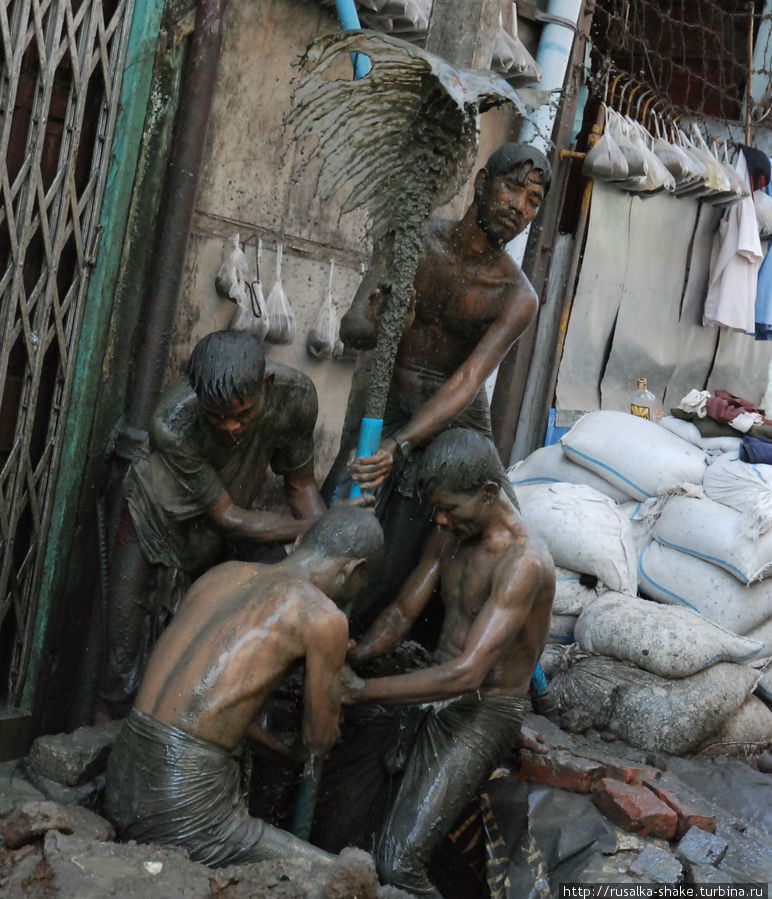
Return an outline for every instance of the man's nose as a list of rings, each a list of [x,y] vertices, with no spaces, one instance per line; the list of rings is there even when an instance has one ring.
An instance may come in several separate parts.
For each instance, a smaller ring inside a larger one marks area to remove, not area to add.
[[[235,418],[230,418],[226,417],[221,420],[220,425],[220,429],[229,434],[236,433],[240,428],[240,422]]]
[[[449,518],[447,514],[444,510],[437,510],[435,514],[435,519],[436,523],[440,526],[447,527],[449,524]]]

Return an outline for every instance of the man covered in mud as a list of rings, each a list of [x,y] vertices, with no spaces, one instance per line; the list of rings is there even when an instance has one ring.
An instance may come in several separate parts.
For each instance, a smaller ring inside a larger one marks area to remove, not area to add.
[[[379,584],[368,605],[373,614],[390,600],[416,562],[429,527],[429,509],[415,497],[415,481],[421,449],[446,427],[469,427],[491,437],[491,424],[485,381],[535,316],[539,302],[531,285],[504,247],[535,218],[551,183],[551,164],[538,150],[527,145],[507,144],[495,152],[475,177],[473,202],[460,221],[431,221],[425,234],[423,254],[415,278],[414,318],[401,339],[387,402],[381,445],[375,456],[354,460],[350,474],[366,492],[381,487],[377,510],[387,536],[387,551]],[[341,339],[359,350],[374,346],[384,297],[390,288],[382,265],[375,264],[364,280],[341,324]]]
[[[340,679],[348,643],[348,620],[340,608],[357,597],[384,548],[382,530],[371,511],[339,505],[311,526],[297,550],[273,566],[229,561],[209,571],[194,583],[179,610],[152,652],[135,704],[111,752],[107,771],[105,811],[122,838],[184,847],[192,859],[213,866],[281,858],[302,858],[328,866],[333,857],[267,823],[249,816],[241,796],[239,767],[235,756],[262,706],[293,665],[305,661],[302,742],[309,754],[324,757],[339,737]]]
[[[113,548],[106,623],[107,639],[106,656],[96,717],[116,717],[128,712],[150,646],[168,617],[173,614],[192,579],[228,557],[225,552],[262,562],[285,555],[279,544],[294,541],[326,508],[315,481],[313,435],[317,412],[317,396],[311,379],[297,370],[277,364],[267,369],[262,345],[256,338],[236,330],[210,333],[197,343],[189,359],[188,380],[170,388],[162,397],[153,416],[147,441],[132,461],[125,484],[125,500]],[[288,510],[284,513],[254,510],[261,497],[268,467],[283,478]]]
[[[427,866],[434,851],[488,775],[518,743],[529,683],[545,642],[555,587],[554,564],[540,539],[528,531],[503,487],[506,477],[495,448],[485,436],[468,429],[451,429],[438,436],[425,451],[417,486],[432,507],[438,529],[429,537],[417,568],[409,576],[396,600],[384,610],[348,656],[353,667],[390,651],[407,635],[436,588],[441,592],[445,615],[432,666],[405,673],[363,680],[350,673],[344,680],[343,703],[372,703],[386,706],[411,704],[397,729],[405,743],[397,755],[407,759],[394,799],[378,835],[376,852],[379,875],[384,881],[419,896],[440,896],[427,877]]]

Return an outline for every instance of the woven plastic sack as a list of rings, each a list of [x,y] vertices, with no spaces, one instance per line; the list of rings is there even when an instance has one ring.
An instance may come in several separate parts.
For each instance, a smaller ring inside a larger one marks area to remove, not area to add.
[[[562,615],[579,615],[583,609],[600,595],[608,591],[608,587],[592,575],[587,575],[557,566],[555,572],[556,582],[555,593],[552,609],[553,616]]]
[[[608,592],[585,607],[578,618],[574,630],[574,637],[584,651],[629,661],[638,667],[665,678],[680,678],[694,674],[721,661],[747,661],[758,655],[762,648],[760,643],[733,633],[686,608],[666,605],[635,597]]]
[[[743,584],[739,579],[712,562],[669,547],[652,539],[640,554],[638,572],[640,593],[658,602],[691,609],[713,622],[737,634],[747,635],[772,614],[772,580],[768,579],[749,585]]]
[[[701,755],[710,756],[747,756],[760,753],[772,746],[772,711],[765,702],[751,694],[719,729],[709,736],[697,752]]]
[[[508,469],[509,480],[514,486],[533,483],[564,483],[583,484],[597,490],[618,503],[625,502],[630,498],[628,494],[611,484],[599,475],[582,466],[575,463],[566,456],[560,444],[556,443],[536,450],[524,459]]]
[[[285,293],[281,279],[281,272],[283,248],[282,244],[278,244],[276,252],[276,280],[270,292],[266,302],[268,322],[268,329],[265,339],[268,342],[276,344],[290,344],[294,340],[295,330],[295,323],[294,314]]]
[[[706,496],[714,501],[722,503],[742,513],[746,532],[751,540],[757,539],[772,527],[772,465],[749,463],[740,460],[737,453],[726,453],[721,456],[707,468],[703,480],[703,486]]]

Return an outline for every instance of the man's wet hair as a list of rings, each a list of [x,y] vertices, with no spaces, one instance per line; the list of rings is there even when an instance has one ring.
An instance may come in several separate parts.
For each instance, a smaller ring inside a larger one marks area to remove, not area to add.
[[[462,428],[451,428],[437,436],[425,450],[419,473],[418,484],[422,496],[426,496],[437,490],[442,490],[457,493],[472,493],[488,482],[493,482],[501,486],[507,479],[495,445],[485,436],[474,430]]]
[[[384,545],[384,535],[380,524],[373,513],[363,508],[345,505],[338,505],[329,510],[310,527],[301,541],[301,549],[317,550],[329,558],[363,558],[367,560],[367,570],[371,573],[375,570],[382,557]]]
[[[545,195],[549,190],[552,179],[552,171],[550,162],[544,154],[534,147],[521,143],[507,143],[494,152],[490,157],[484,167],[492,179],[505,174],[516,172],[519,184],[524,185],[529,174],[533,169],[541,172]]]
[[[192,350],[188,365],[188,375],[190,384],[200,400],[218,405],[228,405],[235,396],[242,404],[247,398],[261,393],[264,385],[265,357],[262,344],[253,336],[241,331],[225,330],[210,333],[201,339]]]

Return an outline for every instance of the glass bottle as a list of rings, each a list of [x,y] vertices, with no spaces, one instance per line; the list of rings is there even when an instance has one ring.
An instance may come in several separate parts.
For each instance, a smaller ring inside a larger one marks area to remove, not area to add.
[[[631,396],[630,412],[634,415],[656,422],[655,407],[655,395],[647,389],[647,379],[640,376],[637,380],[637,387]]]

